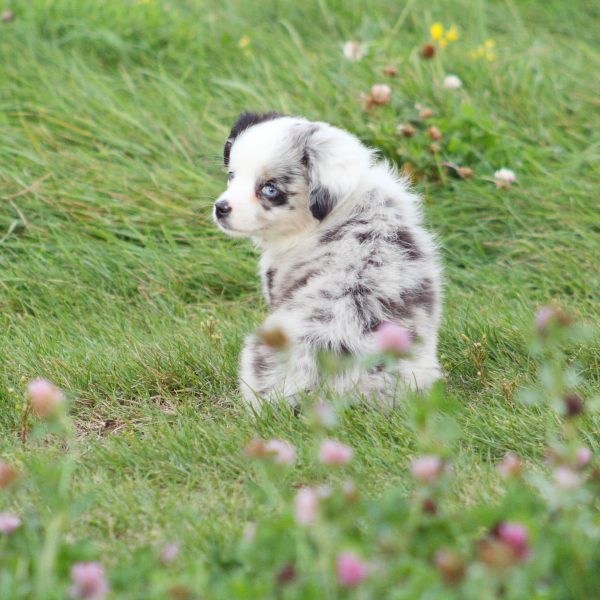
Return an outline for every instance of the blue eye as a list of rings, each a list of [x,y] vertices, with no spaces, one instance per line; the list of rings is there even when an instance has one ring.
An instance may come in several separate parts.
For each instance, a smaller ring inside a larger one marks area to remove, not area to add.
[[[276,187],[271,184],[267,184],[263,186],[261,191],[263,195],[267,198],[271,199],[276,197],[279,193]]]
[[[230,170],[227,174],[227,180],[230,181],[234,178],[234,173],[231,171]]]

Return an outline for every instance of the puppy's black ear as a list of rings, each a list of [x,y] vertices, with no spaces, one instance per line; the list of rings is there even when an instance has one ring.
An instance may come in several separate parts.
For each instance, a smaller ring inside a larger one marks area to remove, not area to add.
[[[357,186],[364,171],[369,166],[371,154],[355,137],[348,133],[324,123],[311,123],[304,133],[302,161],[307,173],[309,210],[317,220],[322,221],[337,205],[348,197]]]
[[[249,128],[262,122],[285,116],[277,112],[257,113],[247,111],[243,111],[239,116],[232,128],[224,147],[223,155],[226,168],[229,163],[231,148],[236,138],[244,131]]]

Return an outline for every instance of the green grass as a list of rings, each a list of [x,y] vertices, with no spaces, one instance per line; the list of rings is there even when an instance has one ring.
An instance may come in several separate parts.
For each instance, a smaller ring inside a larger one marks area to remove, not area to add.
[[[307,427],[284,408],[269,412],[256,421],[241,408],[236,385],[237,359],[243,335],[257,325],[267,310],[260,297],[255,254],[248,242],[224,238],[210,222],[210,205],[225,185],[220,152],[231,123],[242,109],[274,109],[327,121],[350,130],[394,159],[413,150],[394,135],[397,124],[414,117],[416,101],[432,107],[447,140],[456,138],[455,151],[445,146],[441,158],[459,161],[477,170],[472,182],[428,177],[419,182],[430,227],[440,235],[447,281],[441,352],[449,394],[466,405],[456,487],[457,502],[489,501],[498,494],[493,462],[510,449],[537,463],[541,457],[545,416],[515,400],[514,386],[531,382],[536,372],[528,352],[534,308],[554,300],[583,322],[599,325],[600,255],[600,122],[596,75],[600,69],[600,8],[593,0],[399,2],[379,0],[364,3],[342,0],[245,2],[24,0],[11,3],[16,18],[0,29],[0,452],[19,461],[27,450],[19,441],[23,380],[45,375],[70,393],[84,454],[76,473],[77,488],[87,495],[87,510],[77,523],[76,535],[94,541],[111,565],[127,559],[133,547],[179,539],[184,547],[182,565],[203,563],[208,573],[228,568],[230,542],[264,509],[252,504],[242,483],[247,467],[239,451],[253,435],[288,438],[299,447],[302,459],[289,484],[308,481],[315,476],[306,455]],[[415,446],[401,410],[389,416],[359,409],[344,416],[340,437],[357,448],[352,471],[374,495],[391,486],[412,487],[405,467]],[[596,342],[568,349],[583,379],[586,398],[599,393],[600,352]],[[418,51],[434,21],[458,25],[462,37],[433,61],[422,61]],[[399,67],[391,105],[363,112],[357,94],[386,79],[380,69],[391,62]],[[341,43],[356,38],[370,43],[368,58],[356,64],[342,58]],[[517,171],[519,185],[498,190],[488,178],[502,165]],[[488,37],[497,40],[498,61],[489,63],[468,55]],[[445,72],[459,74],[465,87],[456,94],[438,85]],[[598,449],[600,420],[589,418],[585,429],[591,448]],[[478,376],[473,343],[485,346],[484,377]],[[244,35],[252,38],[247,50],[237,44]]]

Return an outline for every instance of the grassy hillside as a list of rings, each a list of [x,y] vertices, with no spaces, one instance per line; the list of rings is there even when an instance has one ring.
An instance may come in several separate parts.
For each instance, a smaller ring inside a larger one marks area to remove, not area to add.
[[[287,438],[299,448],[300,466],[287,476],[294,486],[321,476],[307,458],[308,426],[283,407],[255,419],[241,408],[236,385],[238,351],[243,335],[257,325],[265,313],[256,272],[257,257],[249,242],[224,238],[211,223],[211,204],[225,184],[220,152],[231,123],[242,109],[274,109],[330,122],[348,129],[401,165],[410,161],[424,199],[427,222],[441,242],[447,284],[440,352],[449,396],[467,407],[460,418],[463,431],[455,473],[455,500],[466,505],[495,500],[499,482],[492,463],[511,449],[539,465],[546,415],[517,401],[514,390],[532,381],[536,371],[528,350],[534,309],[555,300],[578,321],[599,325],[600,255],[600,119],[598,93],[600,7],[593,0],[497,1],[293,1],[26,0],[9,2],[14,18],[0,24],[0,451],[6,460],[26,461],[27,447],[20,442],[24,381],[45,376],[68,392],[82,449],[74,483],[87,502],[70,535],[91,540],[109,567],[128,561],[133,549],[178,540],[183,549],[179,568],[198,583],[229,567],[231,545],[246,523],[269,509],[252,502],[242,482],[248,465],[239,453],[252,436]],[[373,496],[394,485],[408,491],[413,485],[406,466],[416,444],[403,411],[388,415],[360,409],[343,415],[339,437],[357,449],[350,471]],[[584,398],[599,394],[600,351],[596,340],[567,347],[569,360],[578,366]],[[428,61],[419,54],[434,21],[457,26],[461,36]],[[424,132],[408,140],[396,134],[397,124],[408,122],[442,129],[441,153],[431,156]],[[380,82],[392,88],[391,103],[364,111],[358,95]],[[346,39],[368,43],[367,57],[354,63],[341,54]],[[445,160],[475,169],[472,180],[453,179],[438,166]],[[493,173],[502,166],[515,170],[519,183],[505,189],[494,186]],[[589,417],[584,425],[588,446],[597,450],[599,419]],[[18,500],[33,506],[43,503],[43,491],[31,485]],[[473,55],[486,39],[494,39],[495,61]],[[464,86],[452,92],[441,85],[446,73],[458,74]],[[431,119],[419,119],[415,103],[434,109]],[[383,75],[383,67],[397,66],[397,77]],[[135,598],[143,596],[133,583],[128,597]]]

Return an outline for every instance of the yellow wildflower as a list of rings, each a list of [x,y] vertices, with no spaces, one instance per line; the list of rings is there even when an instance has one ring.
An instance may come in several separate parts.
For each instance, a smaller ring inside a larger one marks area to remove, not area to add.
[[[431,36],[433,40],[439,40],[443,37],[444,33],[444,28],[442,24],[438,22],[436,22],[431,26],[430,31]]]
[[[496,42],[492,39],[486,39],[484,43],[479,46],[475,49],[470,51],[469,54],[472,58],[484,58],[490,62],[497,60],[497,54],[495,51]]]
[[[448,44],[448,39],[444,37],[440,39],[439,39],[438,43],[439,43],[440,48],[446,48]]]
[[[459,32],[456,26],[452,25],[449,29],[446,35],[446,40],[447,38],[448,42],[453,42],[458,40],[459,38]]]
[[[246,35],[247,36],[244,36],[240,39],[238,44],[241,49],[247,48],[250,45],[251,41],[250,37]]]

